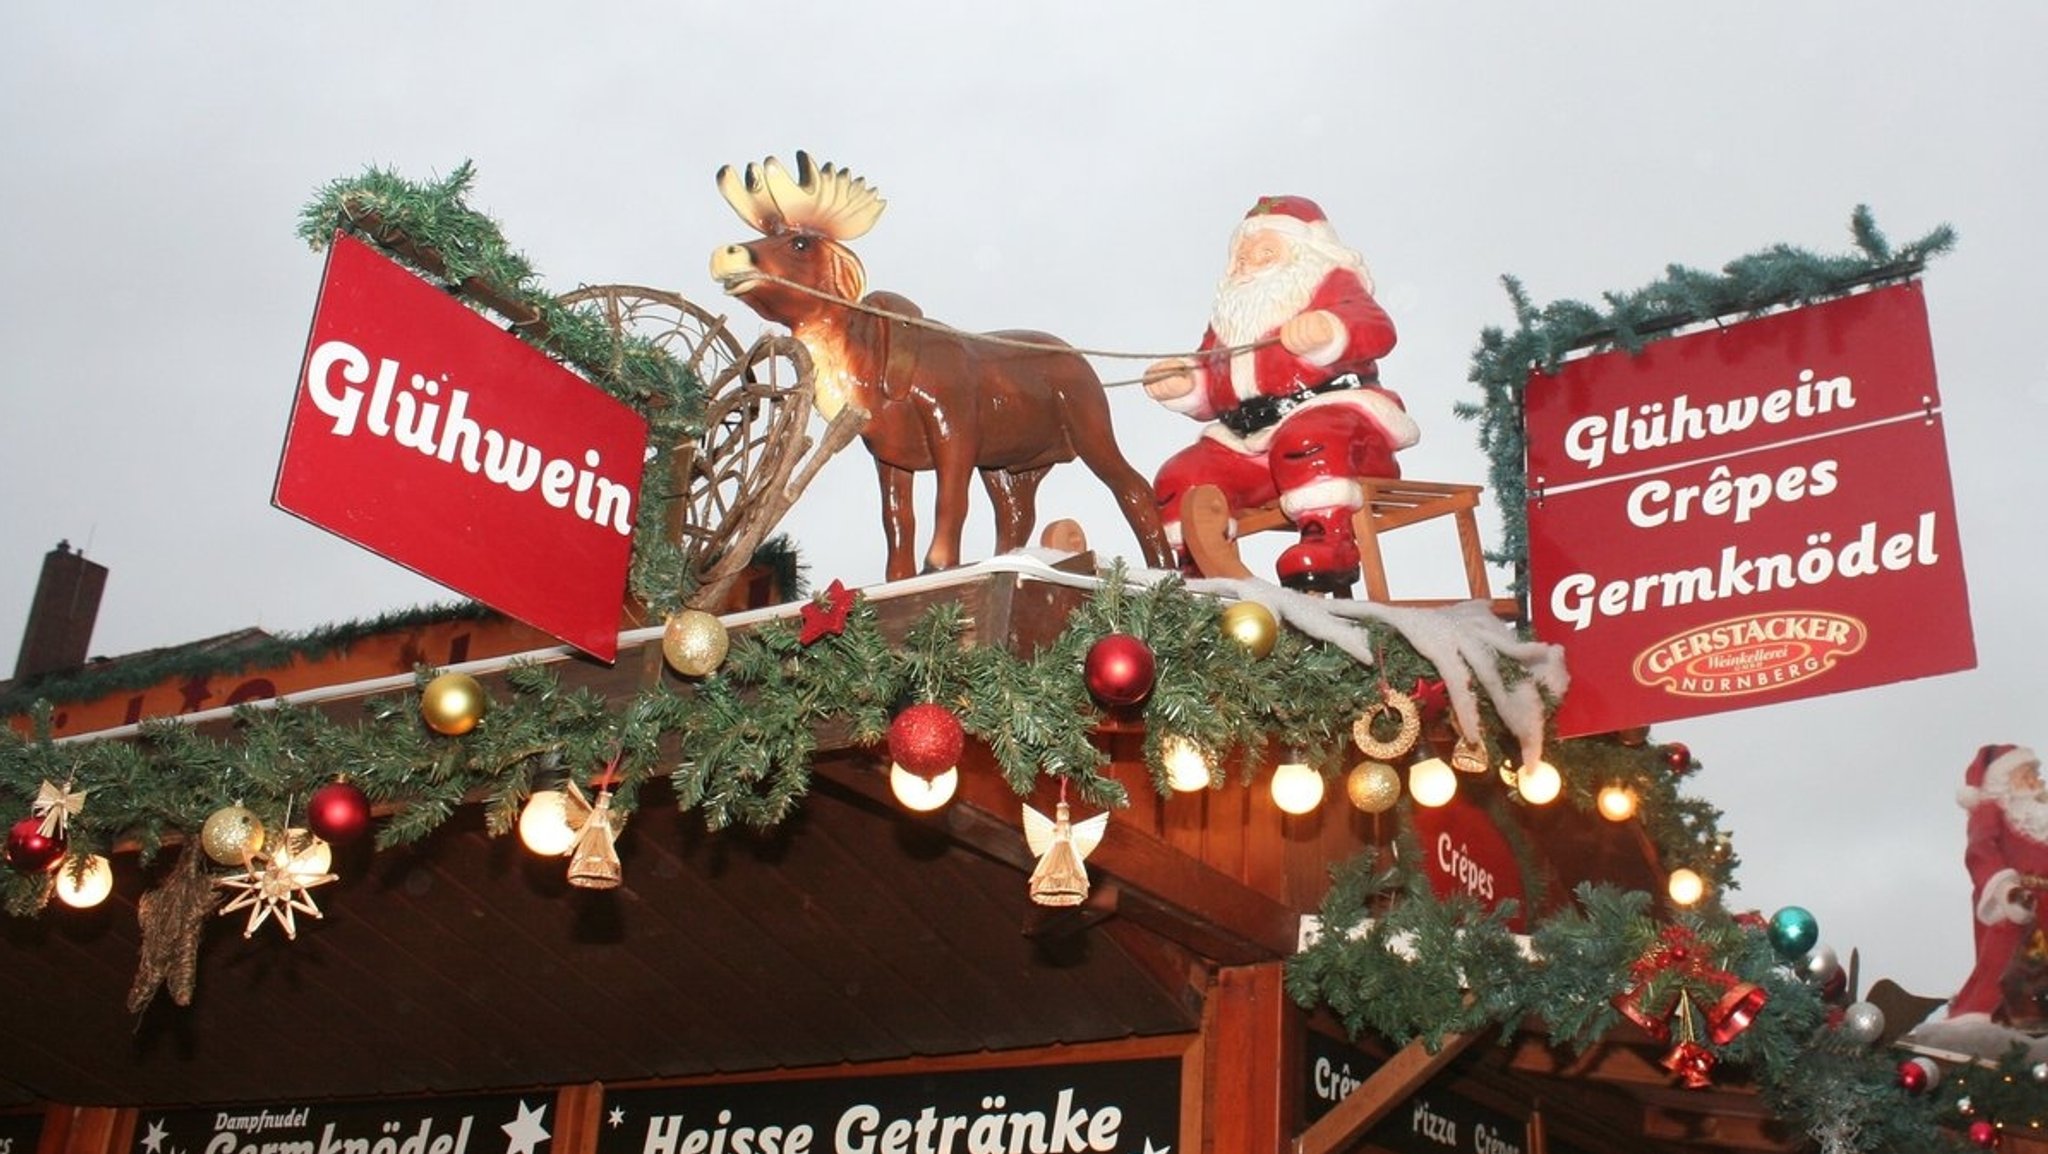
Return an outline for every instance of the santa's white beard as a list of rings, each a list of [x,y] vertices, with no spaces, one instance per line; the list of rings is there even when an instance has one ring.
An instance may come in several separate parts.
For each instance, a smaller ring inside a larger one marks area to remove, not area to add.
[[[1288,262],[1257,273],[1226,277],[1218,284],[1210,323],[1221,343],[1232,346],[1251,343],[1305,310],[1320,283],[1341,262],[1302,245]]]
[[[2031,840],[2048,844],[2048,792],[2023,795],[2000,795],[1996,799],[2008,825]]]

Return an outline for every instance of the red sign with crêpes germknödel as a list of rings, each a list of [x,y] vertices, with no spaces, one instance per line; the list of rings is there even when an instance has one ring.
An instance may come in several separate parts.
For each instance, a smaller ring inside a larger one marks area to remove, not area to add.
[[[1562,735],[1584,734],[1860,688],[1973,667],[1975,658],[1924,300],[1917,280],[1657,341],[1635,354],[1613,351],[1566,362],[1554,375],[1531,373],[1525,392],[1531,618],[1539,638],[1563,646],[1573,677],[1556,719]]]

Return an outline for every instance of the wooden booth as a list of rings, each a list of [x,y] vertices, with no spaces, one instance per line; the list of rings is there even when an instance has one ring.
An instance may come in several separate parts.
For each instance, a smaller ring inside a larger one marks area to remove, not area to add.
[[[98,908],[6,919],[0,961],[7,1040],[0,1044],[0,1154],[959,1154],[988,1151],[1242,1154],[1462,1150],[1540,1154],[1790,1148],[1737,1080],[1705,1091],[1675,1089],[1647,1038],[1616,1037],[1585,1055],[1555,1051],[1541,1036],[1454,1038],[1438,1050],[1354,1039],[1287,996],[1284,973],[1338,863],[1391,839],[1405,810],[1374,817],[1336,801],[1302,817],[1280,813],[1262,782],[1161,797],[1142,762],[1143,727],[1111,716],[1093,735],[1130,794],[1087,863],[1094,884],[1082,904],[1046,909],[1026,896],[1035,857],[1019,830],[1020,802],[980,744],[969,741],[954,801],[934,814],[912,814],[891,797],[884,755],[844,733],[818,732],[810,789],[795,814],[768,832],[709,829],[653,782],[619,843],[623,885],[582,891],[511,837],[488,837],[482,805],[466,805],[424,840],[396,851],[345,846],[294,939],[209,916],[198,950],[196,996],[184,1008],[159,995],[136,1015],[123,1004],[138,971],[137,901],[193,847],[168,847],[143,875],[132,851],[115,854],[116,891]],[[955,601],[971,621],[971,644],[1029,651],[1052,640],[1097,582],[1084,573],[1008,559],[866,591],[887,630],[900,630],[934,602]],[[1662,877],[1639,835],[1562,806],[1522,811],[1533,871],[1655,891]],[[663,664],[659,629],[629,632],[609,667],[548,647],[526,652],[572,688],[613,700],[678,676]],[[359,658],[332,661],[350,683],[297,691],[341,720],[412,684],[405,673],[364,679]],[[496,693],[512,654],[464,664]],[[790,605],[727,616],[735,632],[799,611]],[[186,715],[202,732],[229,733],[232,718],[213,708]],[[127,740],[119,720],[87,741]],[[101,717],[100,704],[72,703],[73,715]]]

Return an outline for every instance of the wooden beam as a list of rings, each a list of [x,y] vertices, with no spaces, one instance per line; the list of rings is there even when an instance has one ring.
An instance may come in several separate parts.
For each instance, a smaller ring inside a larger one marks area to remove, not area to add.
[[[1284,994],[1283,963],[1271,962],[1258,965],[1222,968],[1215,973],[1205,1004],[1203,1031],[1205,1041],[1204,1098],[1211,1105],[1204,1148],[1222,1154],[1279,1150],[1293,1118],[1289,1071],[1298,1067],[1301,1017]]]
[[[1749,1114],[1728,1114],[1700,1112],[1649,1105],[1642,1116],[1644,1137],[1741,1150],[1773,1152],[1780,1154],[1798,1149],[1802,1143],[1785,1140],[1784,1126],[1773,1119]]]
[[[1410,1042],[1325,1115],[1296,1138],[1292,1154],[1330,1154],[1349,1149],[1364,1132],[1388,1115],[1399,1103],[1424,1086],[1428,1080],[1459,1055],[1477,1037],[1477,1033],[1455,1033],[1445,1037],[1440,1047],[1432,1054],[1420,1039]]]
[[[1525,1034],[1514,1042],[1508,1064],[1511,1069],[1551,1077],[1578,1079],[1634,1086],[1669,1086],[1673,1076],[1643,1052],[1625,1045],[1600,1044],[1574,1055],[1553,1047],[1543,1038]]]

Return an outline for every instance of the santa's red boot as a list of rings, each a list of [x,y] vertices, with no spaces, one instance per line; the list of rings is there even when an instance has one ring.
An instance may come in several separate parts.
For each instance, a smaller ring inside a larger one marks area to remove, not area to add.
[[[1330,593],[1348,598],[1360,572],[1360,557],[1352,525],[1353,510],[1346,508],[1327,508],[1301,512],[1294,519],[1300,531],[1300,540],[1282,552],[1276,563],[1277,576],[1283,586],[1308,592]]]

